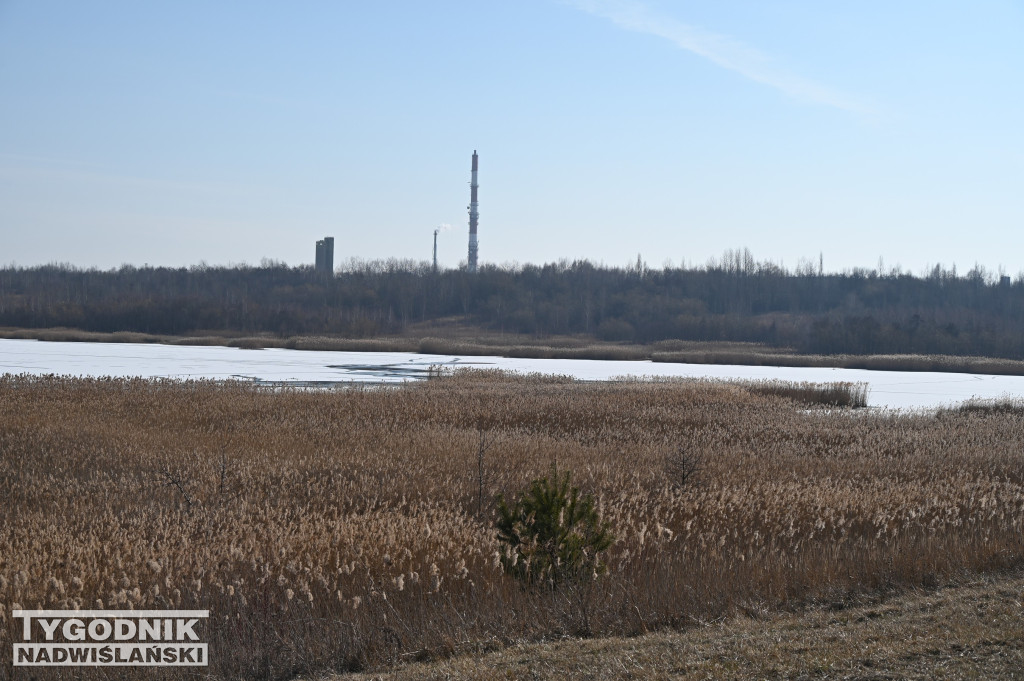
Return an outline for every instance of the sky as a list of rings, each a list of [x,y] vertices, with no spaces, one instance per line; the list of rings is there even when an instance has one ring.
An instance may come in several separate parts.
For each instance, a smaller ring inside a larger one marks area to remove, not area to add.
[[[431,0],[245,2],[196,0],[0,0],[0,265],[67,263],[80,267],[260,264],[265,258],[295,266],[314,262],[316,239],[334,236],[336,265],[350,258],[430,260],[435,228],[441,266],[456,267],[467,258],[470,155],[480,152],[480,261],[502,265],[584,259],[608,265],[700,265],[730,249],[749,248],[755,258],[791,268],[821,259],[827,271],[879,267],[921,273],[938,264],[964,272],[975,264],[1017,275],[1024,262],[1024,0],[870,0],[840,3],[803,0],[521,0],[506,2]]]

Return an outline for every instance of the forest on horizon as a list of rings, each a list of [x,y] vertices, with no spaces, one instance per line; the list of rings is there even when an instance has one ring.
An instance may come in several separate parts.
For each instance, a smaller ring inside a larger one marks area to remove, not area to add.
[[[859,269],[832,274],[805,262],[795,270],[756,260],[743,248],[700,267],[648,268],[639,258],[635,267],[607,267],[584,260],[537,265],[483,266],[474,274],[462,269],[433,270],[429,263],[408,261],[349,261],[329,278],[306,266],[291,267],[271,261],[255,266],[169,268],[124,266],[111,270],[81,269],[68,265],[0,268],[0,326],[18,328],[65,327],[98,332],[128,331],[183,336],[205,332],[280,335],[329,335],[357,338],[404,334],[416,324],[457,322],[489,332],[544,337],[576,334],[606,341],[649,343],[667,339],[751,342],[813,354],[944,354],[1024,359],[1024,278],[1009,279],[976,266],[963,275],[938,265],[924,277],[903,272]]]

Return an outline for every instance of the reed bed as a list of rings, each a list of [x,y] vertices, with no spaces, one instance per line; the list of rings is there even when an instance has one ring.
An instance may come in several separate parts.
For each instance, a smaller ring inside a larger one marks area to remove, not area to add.
[[[938,583],[968,573],[1019,566],[1024,555],[1024,420],[1018,410],[946,411],[933,415],[811,410],[787,397],[750,386],[690,380],[598,383],[477,371],[461,372],[397,389],[281,390],[231,383],[0,376],[0,490],[0,676],[10,672],[14,608],[199,608],[213,611],[203,633],[212,654],[207,672],[218,678],[275,679],[330,670],[382,669],[407,661],[496,648],[515,641],[582,635],[631,634],[712,620],[738,610],[772,609],[879,588]],[[494,523],[496,494],[512,495],[555,468],[572,473],[574,483],[593,495],[618,539],[606,555],[607,571],[593,581],[559,589],[527,588],[502,571]],[[103,668],[83,671],[95,679],[181,676],[155,669]],[[58,670],[36,668],[34,678],[61,678]]]
[[[1024,361],[1011,359],[945,355],[922,355],[900,354],[874,355],[829,355],[797,354],[790,351],[762,348],[749,349],[717,349],[669,351],[654,350],[649,357],[654,362],[702,364],[725,364],[730,365],[863,369],[882,371],[942,372],[947,373],[971,373],[1019,376],[1024,374]]]
[[[868,396],[868,384],[863,382],[837,382],[825,383],[803,382],[791,382],[767,379],[745,383],[755,393],[781,396],[800,402],[811,404],[840,407],[863,408],[867,406]]]
[[[943,410],[947,412],[972,413],[982,416],[996,414],[1006,414],[1024,416],[1024,400],[1016,398],[1004,398],[988,399],[974,398],[955,406]]]

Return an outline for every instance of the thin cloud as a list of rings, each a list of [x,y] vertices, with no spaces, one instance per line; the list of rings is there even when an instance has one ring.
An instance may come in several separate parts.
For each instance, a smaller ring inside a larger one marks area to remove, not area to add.
[[[681,48],[707,59],[720,67],[736,72],[749,79],[778,90],[796,99],[859,114],[873,114],[875,110],[860,98],[828,87],[784,70],[775,65],[769,56],[728,36],[713,33],[671,18],[654,14],[643,4],[629,0],[569,0],[569,4],[592,15],[610,20],[623,29],[657,36],[671,41]]]
[[[0,153],[0,177],[14,179],[30,177],[41,178],[45,181],[68,181],[78,184],[90,184],[99,186],[118,187],[135,190],[144,189],[224,195],[239,193],[243,188],[239,185],[224,183],[204,183],[163,179],[152,177],[118,174],[105,167],[81,161],[40,156]]]

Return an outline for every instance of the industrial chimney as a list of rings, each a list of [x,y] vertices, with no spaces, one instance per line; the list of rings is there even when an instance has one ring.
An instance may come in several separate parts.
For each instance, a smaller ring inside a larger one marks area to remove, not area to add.
[[[469,234],[468,257],[468,272],[477,272],[478,250],[477,231],[479,214],[478,209],[478,156],[475,149],[472,156],[471,177],[471,202],[469,206]]]

